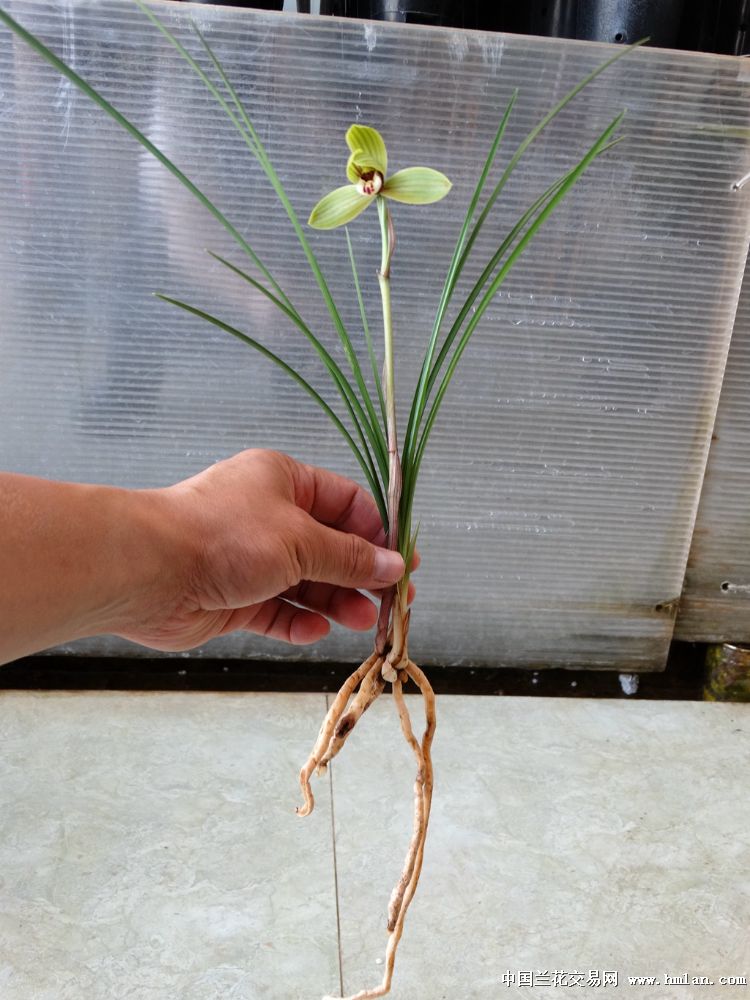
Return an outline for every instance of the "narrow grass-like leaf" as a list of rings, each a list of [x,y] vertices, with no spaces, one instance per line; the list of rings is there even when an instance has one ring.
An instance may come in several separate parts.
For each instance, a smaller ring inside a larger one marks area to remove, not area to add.
[[[524,225],[538,212],[537,218],[518,245],[477,310],[452,359],[428,418],[427,424],[415,455],[404,471],[404,486],[399,516],[400,523],[409,524],[417,479],[427,441],[449,382],[470,337],[513,264],[546,218],[593,160],[618,144],[622,140],[605,141],[600,137],[578,164],[555,182],[524,214],[505,239],[475,286],[470,297],[472,302],[479,287],[483,285],[489,272],[511,245],[513,240],[522,230]],[[445,344],[431,372],[430,388],[434,382],[448,350]],[[613,122],[604,135],[610,135],[621,119],[622,114]],[[451,333],[457,332],[460,315],[454,324]],[[464,319],[467,311],[462,310]]]
[[[280,301],[299,318],[299,314],[281,287],[250,245],[228,219],[200,189],[155,145],[131,122],[86,81],[67,65],[38,39],[0,8],[0,21],[20,37],[35,51],[75,85],[131,135],[175,176],[220,223],[250,257],[275,290]],[[343,391],[352,399],[362,418],[366,432],[378,457],[379,467],[388,469],[384,438],[376,420],[366,418],[356,395],[347,381],[343,379]],[[179,50],[228,112],[229,108],[197,64],[178,41],[139,0],[134,0],[139,6]],[[256,136],[259,148],[253,148],[253,136],[249,146],[266,170],[266,165],[273,171]],[[279,181],[275,178],[280,190],[276,192],[288,202]],[[240,130],[243,125],[234,117],[234,122]],[[370,399],[369,407],[374,415]]]
[[[625,47],[596,68],[574,86],[541,120],[528,134],[519,146],[492,192],[467,240],[465,236],[488,172],[517,93],[513,95],[507,108],[473,198],[452,259],[437,312],[432,336],[429,343],[409,417],[404,447],[404,454],[408,465],[419,429],[426,404],[425,390],[435,348],[443,318],[459,277],[488,215],[524,153],[548,124],[590,83],[613,63],[635,48],[645,43],[649,39],[642,39],[630,46]]]
[[[190,53],[179,40],[149,8],[142,0],[132,0],[142,12],[177,51],[203,83],[220,105],[227,116],[232,122],[239,132],[243,132],[243,126],[217,87]],[[259,151],[253,137],[242,134],[246,142],[249,142],[252,153],[258,159]],[[193,22],[190,22],[196,33],[200,34]]]
[[[336,363],[324,346],[294,310],[288,308],[259,282],[236,265],[214,252],[207,250],[210,256],[257,289],[294,323],[313,346],[337,387],[348,410],[354,427],[360,440],[365,454],[375,472],[369,447],[361,425],[352,403],[351,394],[347,394],[344,390],[346,383],[345,377]],[[387,482],[387,465],[384,469],[379,463],[381,474]],[[356,397],[353,397],[356,404]]]
[[[410,457],[418,429],[418,424],[424,410],[424,394],[433,356],[443,319],[456,282],[458,265],[465,242],[468,229],[477,207],[489,173],[494,162],[512,110],[518,95],[518,90],[515,90],[510,98],[491,145],[468,207],[464,221],[456,243],[443,287],[433,326],[410,410],[404,442],[402,462],[408,470]]]
[[[578,94],[611,65],[636,48],[644,44],[648,39],[644,38],[628,46],[624,47],[607,60],[598,66],[574,86],[540,121],[521,142],[487,201],[462,252],[458,267],[459,275],[465,263],[488,215],[524,153],[540,134],[565,108]]]
[[[520,239],[487,290],[463,333],[454,353],[450,360],[431,407],[415,456],[415,481],[428,439],[444,396],[457,365],[474,331],[513,265],[525,249],[538,230],[595,158],[614,145],[610,140],[613,133],[622,121],[624,111],[615,118],[581,159],[575,168],[571,170],[555,194],[546,203]]]
[[[524,213],[508,233],[478,278],[452,325],[435,360],[427,380],[425,398],[429,398],[430,391],[464,321],[479,294],[497,265],[524,227],[542,205],[552,198],[572,172],[572,169],[562,177],[557,179]]]
[[[507,235],[480,275],[455,319],[435,361],[427,381],[426,394],[428,398],[442,366],[471,307],[497,265],[524,227],[536,213],[559,189],[578,167],[574,167],[558,179],[527,209]],[[601,155],[620,142],[619,138],[601,148],[597,155]]]
[[[133,0],[136,4],[187,63],[217,101],[267,175],[296,232],[335,324],[348,361],[360,389],[363,401],[368,411],[368,418],[361,417],[374,449],[379,456],[379,464],[386,462],[386,450],[384,437],[380,440],[379,428],[370,397],[367,393],[358,360],[316,258],[307,241],[294,209],[246,110],[227,75],[220,61],[196,24],[191,22],[192,27],[225,86],[240,118],[231,108],[224,97],[199,64],[177,38],[156,15],[152,13],[142,0]],[[356,395],[346,381],[344,390],[351,399]],[[354,405],[361,413],[361,408],[355,396]],[[290,307],[294,308],[289,301],[285,299]]]
[[[53,52],[31,33],[0,8],[0,21],[28,44],[31,48],[77,87],[130,134],[177,178],[217,220],[251,258],[261,272],[276,290],[280,298],[288,302],[285,294],[251,246],[227,218],[203,192],[153,143],[127,118],[120,112],[95,89],[66,64]]]
[[[381,487],[373,468],[369,467],[363,455],[349,432],[329,405],[311,385],[293,368],[277,355],[262,344],[241,331],[205,311],[174,298],[157,292],[156,297],[185,311],[225,331],[256,350],[278,366],[310,395],[334,424],[346,441],[356,458],[369,484],[383,521],[387,526],[387,510]]]
[[[374,350],[359,279],[357,266],[348,230],[345,226],[345,232],[353,279],[361,317],[375,388],[379,402],[384,429],[387,425],[387,418],[380,374]]]
[[[373,349],[351,243],[347,232],[347,244],[383,425],[378,416],[358,358],[318,262],[293,207],[248,114],[217,57],[196,25],[192,26],[222,83],[217,85],[142,0],[134,2],[178,51],[217,101],[265,173],[290,220],[327,307],[356,383],[350,384],[342,370],[319,341],[252,247],[210,199],[152,142],[96,90],[9,15],[0,9],[0,20],[123,127],[181,183],[208,210],[250,257],[265,281],[248,274],[215,253],[211,256],[255,287],[290,319],[312,344],[345,403],[361,446],[318,392],[289,365],[257,341],[206,312],[163,294],[158,297],[224,330],[255,349],[281,367],[323,408],[353,451],[378,504],[384,524],[389,520],[384,491],[389,478],[385,428],[389,412]],[[399,514],[399,534],[407,555],[416,542],[410,535],[411,510],[419,469],[436,417],[459,360],[477,326],[511,268],[540,227],[592,161],[615,143],[609,141],[622,116],[616,118],[578,163],[530,206],[504,239],[467,296],[436,357],[443,321],[464,267],[490,213],[525,151],[576,95],[609,66],[636,46],[623,48],[577,83],[541,120],[520,143],[475,221],[482,195],[517,95],[513,94],[504,113],[473,194],[448,269],[409,416],[402,457],[404,487]],[[393,176],[394,192],[408,202],[420,199],[406,182],[417,176],[413,169]],[[384,301],[384,322],[390,328],[390,304]],[[355,160],[367,143],[361,141],[353,153]],[[398,191],[398,176],[403,176],[404,192]],[[426,424],[421,425],[429,403]]]
[[[405,534],[408,539],[408,544],[402,554],[406,568],[405,577],[405,581],[407,586],[411,572],[411,564],[416,548],[421,522],[419,522],[414,532],[410,535],[405,532]]]
[[[244,106],[218,58],[197,26],[193,23],[193,28],[206,51],[234,103],[252,143],[251,147],[286,212],[318,285],[335,327],[369,416],[365,426],[374,448],[385,460],[387,453],[385,438],[376,416],[372,400],[367,390],[359,362],[349,336],[319,264],[295,211]],[[169,29],[163,28],[164,32],[170,37]],[[140,4],[143,0],[135,0]]]
[[[553,183],[524,213],[509,232],[487,265],[467,297],[459,313],[456,317],[427,378],[424,390],[425,406],[434,384],[466,317],[479,294],[497,265],[524,227],[539,209],[555,194],[572,171],[570,171]],[[412,489],[416,470],[412,462],[407,457],[402,464],[404,493],[408,495]]]

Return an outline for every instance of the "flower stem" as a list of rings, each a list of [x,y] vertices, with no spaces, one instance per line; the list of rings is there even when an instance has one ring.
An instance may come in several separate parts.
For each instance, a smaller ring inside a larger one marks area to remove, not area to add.
[[[395,246],[395,234],[389,210],[383,197],[377,197],[377,204],[380,223],[382,248],[381,265],[378,275],[382,304],[384,339],[384,362],[383,383],[386,411],[389,478],[387,496],[388,520],[387,547],[394,550],[399,549],[399,510],[402,482],[402,478],[398,447],[393,352],[393,336],[390,289],[390,265]],[[382,594],[375,648],[382,655],[386,647],[392,608],[396,587],[390,587]]]

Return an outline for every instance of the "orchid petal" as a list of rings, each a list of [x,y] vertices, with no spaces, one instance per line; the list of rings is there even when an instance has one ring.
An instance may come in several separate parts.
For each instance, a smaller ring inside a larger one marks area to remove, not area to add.
[[[370,203],[376,195],[363,195],[352,185],[346,185],[331,192],[322,198],[313,209],[307,223],[314,228],[321,229],[332,229],[349,222],[360,214]]]
[[[386,180],[380,194],[396,201],[411,204],[429,204],[440,200],[447,195],[453,185],[444,174],[431,168],[423,167],[411,167],[397,172]]]
[[[358,158],[363,155],[361,150],[357,149],[352,152],[347,163],[346,172],[346,176],[352,184],[357,184],[360,179],[360,175],[361,171],[357,169]]]

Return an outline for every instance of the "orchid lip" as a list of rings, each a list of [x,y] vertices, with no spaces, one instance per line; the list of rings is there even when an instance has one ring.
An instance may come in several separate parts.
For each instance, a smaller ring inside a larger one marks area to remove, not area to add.
[[[378,194],[382,190],[383,184],[383,178],[381,173],[376,170],[371,170],[361,174],[360,179],[356,186],[359,193],[366,196],[370,196]]]

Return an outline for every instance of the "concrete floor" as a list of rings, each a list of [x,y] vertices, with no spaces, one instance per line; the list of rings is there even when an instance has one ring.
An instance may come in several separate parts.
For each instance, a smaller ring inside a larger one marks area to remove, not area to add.
[[[361,721],[328,778],[315,781],[317,808],[308,819],[296,818],[297,776],[325,713],[324,695],[51,693],[2,692],[0,698],[0,994],[4,1000],[314,1000],[325,994],[375,985],[381,977],[387,898],[400,870],[411,827],[413,764],[389,696],[384,696]],[[409,913],[397,963],[392,1000],[597,998],[750,1000],[750,986],[720,985],[720,976],[750,976],[750,798],[747,793],[750,705],[445,696],[438,703],[433,814],[421,884]],[[655,976],[660,985],[628,985],[628,976]],[[688,974],[688,984],[664,982]]]

